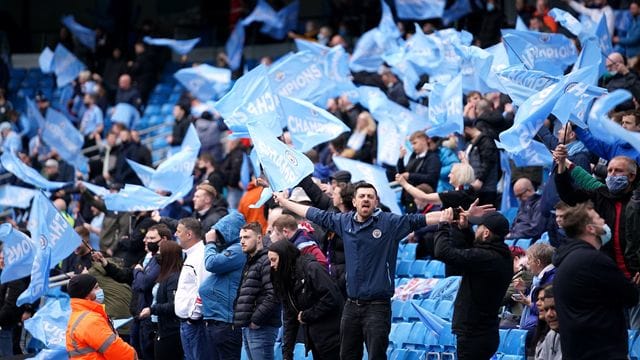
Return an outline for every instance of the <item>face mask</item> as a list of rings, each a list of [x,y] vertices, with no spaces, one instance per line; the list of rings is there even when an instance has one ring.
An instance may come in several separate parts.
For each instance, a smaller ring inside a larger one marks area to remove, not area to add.
[[[625,175],[621,175],[615,176],[607,176],[606,181],[606,185],[610,192],[614,194],[619,193],[623,191],[628,187],[629,183],[628,177]]]
[[[104,293],[103,289],[100,289],[96,291],[95,294],[96,297],[94,301],[100,304],[103,304],[104,300]]]
[[[602,245],[603,246],[608,243],[611,239],[612,234],[610,228],[606,223],[603,227],[604,234],[600,235],[600,237]]]
[[[158,242],[148,242],[147,244],[147,248],[150,252],[155,253],[159,250],[159,246]]]
[[[487,6],[487,11],[491,12],[495,9],[495,5],[492,3],[488,3]]]
[[[618,72],[616,71],[611,71],[607,74],[611,77],[612,77],[616,76]]]

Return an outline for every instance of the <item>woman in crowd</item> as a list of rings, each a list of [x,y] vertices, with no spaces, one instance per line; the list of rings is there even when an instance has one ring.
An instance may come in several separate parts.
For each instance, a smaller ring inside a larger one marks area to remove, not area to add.
[[[177,287],[179,275],[182,267],[182,249],[175,241],[162,241],[160,247],[157,257],[160,264],[160,271],[154,291],[154,303],[149,307],[143,309],[140,314],[140,318],[144,318],[150,316],[157,316],[158,328],[154,343],[155,360],[162,360],[183,359],[183,354],[180,336],[180,322],[174,311],[174,297]]]
[[[358,116],[355,129],[353,131],[347,142],[347,147],[356,152],[353,159],[362,161],[366,163],[373,163],[376,155],[377,143],[376,123],[370,113],[366,111],[362,111]]]
[[[311,351],[314,359],[318,360],[339,358],[340,346],[340,323],[343,300],[338,287],[322,265],[316,261],[314,257],[308,255],[302,256],[296,246],[287,241],[278,241],[270,245],[268,255],[271,265],[271,278],[275,289],[284,306],[284,318],[283,355],[284,360],[292,360],[299,326],[302,325],[305,342],[306,352]]]

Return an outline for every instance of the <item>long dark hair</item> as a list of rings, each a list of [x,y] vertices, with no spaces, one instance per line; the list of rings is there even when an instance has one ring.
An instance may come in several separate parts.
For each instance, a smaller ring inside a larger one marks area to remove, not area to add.
[[[160,272],[156,282],[160,282],[168,278],[173,273],[180,272],[183,263],[182,248],[175,241],[169,240],[165,240],[161,242],[159,249],[159,256]]]
[[[271,269],[271,278],[274,288],[281,299],[285,299],[288,292],[292,290],[295,280],[296,262],[301,253],[293,244],[286,240],[283,240],[272,243],[267,250],[277,253],[279,257],[278,268],[277,270]]]

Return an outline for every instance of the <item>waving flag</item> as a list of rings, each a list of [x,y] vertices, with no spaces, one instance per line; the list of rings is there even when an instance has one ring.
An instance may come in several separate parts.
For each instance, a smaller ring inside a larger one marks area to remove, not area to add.
[[[78,75],[82,71],[87,67],[81,62],[69,51],[61,44],[58,44],[55,49],[51,66],[56,76],[57,87],[61,88],[65,85],[71,83]]]
[[[250,14],[241,21],[243,26],[248,26],[252,23],[257,21],[262,22],[271,26],[278,26],[280,22],[277,12],[264,0],[258,0],[255,7]]]
[[[14,154],[10,152],[4,152],[0,157],[1,162],[3,167],[21,180],[38,188],[46,190],[55,190],[64,187],[70,183],[48,181],[43,177],[34,169],[26,165]]]
[[[47,74],[53,72],[52,66],[51,66],[53,61],[54,53],[49,47],[45,47],[39,56],[38,60],[39,66],[42,72],[42,73]]]
[[[200,40],[200,37],[186,40],[179,40],[163,38],[152,38],[148,36],[143,37],[143,42],[150,45],[159,46],[165,46],[171,48],[176,54],[181,55],[185,55],[189,53],[197,44]]]
[[[19,297],[17,302],[18,306],[38,300],[48,290],[49,270],[59,262],[63,260],[81,244],[81,240],[79,236],[43,193],[39,192],[34,199],[28,224],[28,228],[32,236],[32,241],[36,246],[36,252],[31,271],[31,281],[29,286]]]
[[[236,70],[240,67],[242,60],[243,50],[245,39],[245,30],[244,26],[242,22],[238,22],[235,27],[233,31],[227,41],[225,45],[225,52],[226,52],[231,70]]]
[[[232,89],[213,105],[223,118],[226,125],[236,134],[247,135],[246,121],[253,120],[263,123],[266,129],[278,136],[282,133],[282,127],[284,127],[285,120],[282,114],[280,105],[279,98],[271,88],[269,79],[267,77],[267,68],[263,65],[259,65],[236,81]]]
[[[258,200],[255,204],[250,204],[249,207],[253,209],[262,207],[265,203],[273,197],[273,191],[268,187],[264,187]]]
[[[595,101],[589,115],[589,121],[588,125],[593,136],[607,143],[612,144],[618,140],[622,140],[628,143],[638,151],[640,151],[640,134],[627,130],[608,118],[607,113],[618,105],[632,98],[631,93],[626,90],[618,89],[607,95],[602,97]]]
[[[407,134],[407,132],[400,129],[397,124],[391,121],[379,121],[377,128],[377,145],[376,160],[378,164],[385,164],[395,166],[400,156],[400,147],[404,145]]]
[[[13,207],[25,209],[29,207],[31,200],[37,191],[33,189],[26,188],[12,185],[2,185],[0,188],[0,206],[9,207]]]
[[[611,34],[609,33],[606,21],[606,17],[602,16],[596,28],[595,35],[597,38],[601,49],[603,54],[607,56],[613,52]]]
[[[575,61],[577,57],[577,52],[575,46],[572,41],[565,36],[560,34],[541,33],[529,31],[521,31],[506,29],[502,29],[503,41],[507,50],[511,63],[523,63],[530,70],[538,70],[546,72],[552,75],[562,75],[566,67],[572,65]]]
[[[94,194],[103,197],[107,194],[111,193],[110,192],[109,190],[103,187],[84,181],[80,181],[84,186]]]
[[[554,8],[549,11],[549,15],[557,22],[566,29],[574,35],[578,36],[583,31],[583,27],[581,23],[574,17],[569,13],[563,10],[556,8]]]
[[[76,22],[73,15],[69,15],[61,17],[61,22],[68,28],[73,35],[80,43],[95,52],[96,44],[96,32]]]
[[[314,54],[319,55],[323,55],[329,52],[331,48],[316,42],[302,39],[294,39],[298,51],[309,51]]]
[[[57,151],[61,158],[71,164],[79,171],[84,173],[88,172],[88,159],[82,154],[82,147],[84,143],[84,138],[74,125],[61,113],[56,110],[50,108],[47,111],[41,135],[44,142],[49,146]]]
[[[16,229],[9,223],[0,224],[0,238],[3,242],[4,268],[1,273],[0,278],[1,283],[5,283],[22,278],[30,274],[36,250],[37,244],[25,234]]]
[[[456,0],[449,8],[445,9],[443,13],[442,18],[443,23],[447,26],[453,22],[454,22],[472,12],[471,6],[469,0]]]
[[[519,31],[528,31],[529,29],[520,16],[516,16],[516,22],[515,29]]]
[[[357,161],[341,157],[334,157],[333,160],[338,169],[349,171],[352,175],[352,182],[365,181],[372,184],[376,189],[380,198],[380,202],[391,209],[392,212],[398,214],[402,214],[396,198],[396,194],[391,188],[386,176],[386,172],[383,168]]]
[[[129,129],[133,128],[139,122],[140,118],[140,114],[138,110],[133,106],[127,103],[117,103],[113,109],[113,113],[111,116],[111,121],[114,123],[121,123]]]
[[[509,210],[513,208],[518,208],[518,202],[516,197],[511,186],[504,186],[501,201],[500,210],[503,214]],[[508,154],[506,151],[500,151],[500,166],[503,173],[503,184],[512,184],[512,176],[511,167]],[[499,143],[500,142],[496,142],[497,147]]]
[[[462,77],[459,75],[448,84],[442,84],[438,83],[434,84],[434,88],[429,96],[429,120],[435,125],[426,131],[429,136],[440,136],[444,137],[455,132],[459,134],[463,134],[463,117],[462,111],[463,107],[462,96]]]
[[[214,67],[206,64],[202,64],[194,67],[182,69],[175,73],[174,77],[183,85],[195,96],[202,101],[220,98],[229,88],[231,83],[231,71],[228,69]]]
[[[527,70],[521,65],[515,65],[504,70],[500,71],[496,74],[498,79],[505,89],[505,93],[509,95],[515,105],[520,106],[530,97],[542,90],[560,81],[558,77],[553,76],[541,71],[531,70]]]
[[[606,89],[588,85],[588,83],[583,82],[569,83],[565,88],[563,93],[558,99],[552,111],[552,112],[563,124],[569,121],[585,129],[588,115],[589,115],[589,109],[595,99],[607,93]],[[591,67],[588,69],[595,69],[595,67]]]
[[[287,120],[287,127],[290,134],[294,147],[300,151],[305,152],[317,145],[332,140],[341,134],[350,130],[343,122],[325,110],[314,105],[306,101],[289,97],[281,97],[280,99],[285,116]]]
[[[550,152],[545,145],[538,141],[532,140],[529,146],[517,152],[507,152],[508,156],[513,160],[517,167],[536,166],[540,166],[547,167],[553,165],[553,159]],[[503,145],[497,141],[496,142],[497,148],[504,149]]]
[[[38,354],[45,352],[47,356],[41,358],[51,360],[64,359],[68,359],[68,355],[66,352],[66,331],[71,311],[69,296],[61,291],[54,298],[47,295],[45,303],[35,314],[33,317],[24,322],[24,327],[35,338],[42,342],[47,348]],[[65,357],[56,357],[61,355]]]
[[[294,30],[297,26],[299,9],[300,5],[299,0],[295,0],[278,11],[276,15],[278,22],[272,23],[264,23],[260,30],[261,33],[268,35],[275,39],[281,40],[285,39],[289,31]]]
[[[461,58],[460,64],[462,79],[462,88],[465,93],[472,91],[478,91],[482,93],[493,91],[498,91],[503,90],[495,74],[490,70],[493,62],[493,55],[486,51],[476,46],[455,46],[455,50]]]
[[[382,55],[387,51],[395,51],[401,41],[400,34],[394,22],[390,8],[383,0],[381,0],[382,14],[381,21],[377,27],[368,31],[362,35],[356,44],[348,66],[355,72],[362,71],[377,72],[379,67],[383,64]]]
[[[281,142],[273,135],[272,131],[266,129],[264,124],[253,121],[246,124],[264,172],[268,179],[272,190],[277,191],[295,187],[302,179],[313,172],[314,168],[313,164],[305,155]]]
[[[399,19],[423,20],[425,19],[440,18],[443,16],[446,0],[395,0],[396,8]]]

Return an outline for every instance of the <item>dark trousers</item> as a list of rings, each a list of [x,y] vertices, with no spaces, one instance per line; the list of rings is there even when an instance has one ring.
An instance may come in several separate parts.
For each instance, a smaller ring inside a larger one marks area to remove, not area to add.
[[[145,359],[149,360],[154,359],[154,349],[155,327],[150,318],[145,318],[141,320],[136,319],[132,323],[130,335],[132,345],[136,351],[140,359]]]
[[[363,342],[366,344],[369,360],[387,359],[386,352],[388,346],[391,323],[391,310],[390,301],[378,301],[371,303],[356,303],[348,299],[344,307],[341,320],[341,329],[340,333],[341,345],[340,350],[341,360],[360,360],[363,356]]]
[[[497,330],[488,332],[461,335],[457,335],[457,358],[460,360],[489,360],[496,352],[499,345],[499,334]]]
[[[241,358],[242,338],[242,333],[240,328],[234,328],[232,324],[211,320],[205,320],[205,328],[206,348],[208,351],[207,358],[214,360],[232,360]]]
[[[161,337],[156,339],[154,343],[155,360],[168,360],[183,359],[184,355],[180,337],[180,333],[175,333],[177,334]]]

